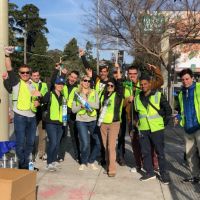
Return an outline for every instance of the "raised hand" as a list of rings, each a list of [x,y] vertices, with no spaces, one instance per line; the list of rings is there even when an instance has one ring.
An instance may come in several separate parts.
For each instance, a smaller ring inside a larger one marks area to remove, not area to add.
[[[84,54],[85,56],[85,53],[83,49],[79,49],[79,55],[81,58]]]
[[[66,75],[68,71],[66,68],[63,68],[61,71],[62,73]]]
[[[147,68],[149,71],[154,70],[157,68],[156,66],[151,64],[147,63]]]
[[[14,47],[12,46],[6,46],[5,48],[4,46],[5,55],[9,56],[11,54],[14,52]]]

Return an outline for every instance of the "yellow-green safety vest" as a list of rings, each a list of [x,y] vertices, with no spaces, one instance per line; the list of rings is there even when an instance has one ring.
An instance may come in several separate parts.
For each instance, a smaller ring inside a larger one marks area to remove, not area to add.
[[[74,98],[75,92],[78,88],[79,87],[74,87],[71,91],[68,96],[67,106],[70,108],[72,108],[72,106]]]
[[[36,90],[40,91],[41,95],[43,96],[48,92],[48,88],[46,83],[44,82],[37,83],[33,82],[31,83],[35,86]],[[39,90],[39,86],[41,83],[41,87]]]
[[[104,123],[108,123],[109,124],[113,122],[115,107],[116,106],[120,106],[119,118],[121,122],[121,118],[122,108],[123,102],[122,100],[121,105],[115,105],[115,102],[116,92],[113,92],[109,98],[109,103],[107,107],[107,109],[102,122]],[[103,94],[100,100],[101,102],[101,107],[103,106],[104,96]]]
[[[100,87],[100,81],[99,79],[95,85],[95,89],[98,94],[99,97],[101,97],[102,93],[104,90],[105,86],[101,88]]]
[[[148,104],[147,108],[143,105],[140,99],[140,95],[137,95],[135,98],[135,108],[139,115],[139,119],[138,128],[140,131],[149,130],[151,130],[151,132],[154,132],[165,129],[164,128],[164,124],[163,117],[159,115],[157,111],[149,104]],[[150,96],[149,101],[159,110],[160,110],[160,106],[161,92],[158,92],[158,90],[155,94]]]
[[[34,105],[34,101],[31,95],[31,93],[29,87],[26,82],[25,82],[22,80],[20,80],[19,87],[19,89],[17,101],[17,109],[20,110],[25,111],[30,110],[34,112],[36,112],[37,109],[36,109]]]
[[[68,98],[68,88],[65,84],[62,91],[63,92],[61,92],[65,99],[67,100]]]
[[[198,122],[200,125],[200,92],[199,94],[200,88],[200,83],[196,83],[196,86],[194,90],[194,105],[195,109]],[[181,111],[181,119],[180,124],[183,128],[185,124],[185,116],[184,111],[183,100],[183,96],[182,91],[180,92],[178,97]]]
[[[50,100],[51,98],[50,107],[50,119],[53,121],[57,121],[62,122],[62,105],[60,106],[58,101],[55,95],[54,93],[53,95],[52,91],[50,94],[51,96]]]
[[[141,90],[139,89],[140,87],[140,83],[139,82],[136,84],[135,95],[133,95],[133,94],[133,85],[131,89],[131,86],[125,84],[124,89],[125,87],[124,94],[125,99],[126,98],[130,96],[133,96],[131,95],[136,96],[139,94]]]
[[[87,113],[89,117],[90,116],[93,117],[97,115],[97,113],[95,109],[94,108],[92,112],[87,111],[85,108],[81,108],[78,112],[77,114],[79,115],[83,115]],[[92,89],[88,97],[88,102],[96,102],[96,93],[94,89]],[[80,103],[77,99],[76,101],[76,105],[80,105]]]

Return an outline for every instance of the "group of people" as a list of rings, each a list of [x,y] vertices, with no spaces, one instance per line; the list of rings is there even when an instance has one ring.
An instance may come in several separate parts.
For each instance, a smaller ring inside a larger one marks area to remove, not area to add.
[[[131,65],[128,69],[128,76],[127,80],[123,80],[119,65],[116,63],[110,78],[109,73],[109,67],[106,65],[100,66],[99,76],[92,70],[87,61],[83,50],[78,51],[86,72],[81,78],[78,71],[71,71],[70,73],[58,63],[52,75],[50,87],[39,79],[39,72],[32,71],[27,65],[20,66],[18,70],[19,78],[15,75],[11,64],[9,48],[5,49],[5,62],[7,73],[4,77],[4,85],[8,92],[13,94],[14,130],[16,138],[16,151],[19,161],[19,168],[24,169],[28,168],[28,158],[32,152],[35,156],[39,145],[39,158],[44,159],[45,152],[47,152],[47,169],[50,171],[55,171],[64,159],[67,143],[68,126],[74,152],[74,159],[80,163],[79,170],[84,170],[88,167],[94,170],[98,170],[98,166],[95,161],[100,160],[102,165],[105,165],[105,173],[110,177],[114,177],[117,172],[116,160],[121,165],[125,165],[125,137],[126,131],[129,132],[136,166],[130,170],[134,172],[146,171],[139,180],[144,181],[156,178],[155,172],[159,172],[159,178],[165,185],[170,183],[169,175],[167,171],[164,150],[164,131],[166,126],[171,118],[172,110],[167,100],[160,89],[163,84],[163,78],[159,67],[149,64],[146,69],[146,73],[139,76],[139,71],[137,67]],[[200,98],[198,94],[198,83],[193,83],[191,71],[186,71],[181,74],[183,85],[183,89],[179,97],[182,118],[181,125],[185,127],[186,149],[186,154],[192,170],[193,170],[193,177],[184,181],[195,181],[199,180],[199,168],[196,161],[194,165],[194,158],[199,159],[196,146],[200,149],[199,140],[199,131],[200,117],[198,108]],[[67,125],[63,125],[63,102],[67,102],[67,110],[68,118]],[[44,129],[46,130],[48,140],[48,144],[46,145]],[[37,126],[41,126],[39,133],[36,138],[36,130]],[[191,92],[185,92],[192,84],[193,88]],[[192,110],[191,116],[188,117],[188,109]],[[192,116],[196,116],[195,120],[191,120]],[[148,75],[151,70],[153,76]],[[196,149],[191,153],[191,149]],[[191,79],[190,84],[188,80]],[[128,123],[128,130],[126,128]]]

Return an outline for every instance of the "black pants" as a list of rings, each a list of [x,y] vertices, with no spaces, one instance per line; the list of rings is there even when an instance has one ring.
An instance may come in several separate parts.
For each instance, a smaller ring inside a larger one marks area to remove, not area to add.
[[[125,143],[126,127],[126,112],[125,108],[123,108],[122,113],[122,121],[120,125],[120,131],[118,137],[117,153],[117,156],[120,160],[120,158],[124,158],[125,150]]]
[[[164,145],[164,134],[163,130],[155,132],[152,133],[149,129],[149,131],[141,131],[139,134],[139,140],[141,148],[141,150],[144,162],[144,168],[147,172],[148,174],[152,175],[154,174],[154,170],[152,162],[151,145],[151,141],[154,146],[158,158],[158,162],[160,170],[160,174],[164,173],[166,170],[165,164]]]

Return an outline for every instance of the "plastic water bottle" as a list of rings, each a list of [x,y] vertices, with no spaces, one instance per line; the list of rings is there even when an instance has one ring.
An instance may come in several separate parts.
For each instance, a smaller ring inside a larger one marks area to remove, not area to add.
[[[29,158],[28,169],[32,171],[34,170],[34,164],[32,158],[32,154],[30,154]]]
[[[23,51],[23,47],[21,46],[9,46],[4,48],[10,53],[18,52],[22,52]]]
[[[3,160],[3,168],[7,168],[6,167],[7,158],[5,154],[4,153]]]
[[[67,126],[67,103],[65,98],[63,97],[62,111],[62,116],[63,126]]]
[[[15,153],[14,160],[14,168],[18,168],[18,159],[16,154]]]
[[[12,156],[10,159],[10,168],[14,168],[14,164]]]
[[[75,94],[76,95],[79,102],[90,112],[94,111],[93,110],[85,99],[82,98],[84,97],[81,97],[76,91]]]

